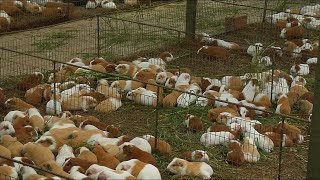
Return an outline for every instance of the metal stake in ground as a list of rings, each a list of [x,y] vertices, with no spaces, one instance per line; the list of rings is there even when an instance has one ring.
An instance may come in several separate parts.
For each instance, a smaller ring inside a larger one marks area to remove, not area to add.
[[[314,92],[314,100],[312,116],[311,121],[311,128],[310,126],[311,132],[308,158],[307,175],[307,179],[310,180],[316,180],[320,179],[320,153],[319,155],[320,149],[320,120],[319,122],[320,116],[320,50],[319,48],[318,55],[318,59],[316,71],[315,87]],[[320,30],[319,32],[319,40],[320,38]]]

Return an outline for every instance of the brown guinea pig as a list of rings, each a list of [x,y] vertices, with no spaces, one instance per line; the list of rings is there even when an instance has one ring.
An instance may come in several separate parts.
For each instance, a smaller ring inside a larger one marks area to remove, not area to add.
[[[203,127],[203,125],[201,119],[199,117],[189,114],[187,115],[187,119],[182,123],[187,126],[187,128],[193,132],[197,132],[202,131]]]
[[[132,159],[137,159],[143,162],[151,164],[156,166],[156,161],[154,157],[149,153],[142,150],[141,150],[132,144],[127,142],[119,146],[120,151],[119,154],[124,157],[124,161],[126,161]]]

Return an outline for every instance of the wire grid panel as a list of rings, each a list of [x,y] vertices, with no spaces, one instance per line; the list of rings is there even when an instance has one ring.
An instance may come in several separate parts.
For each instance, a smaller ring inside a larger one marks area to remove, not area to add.
[[[40,30],[27,32],[16,33],[2,38],[1,45],[2,47],[13,50],[47,58],[54,59],[65,62],[75,57],[82,56],[90,53],[96,52],[97,46],[97,33],[96,19],[89,19],[85,20],[79,21],[64,25],[58,26],[54,28]]]
[[[5,32],[24,30],[32,28],[40,28],[44,26],[53,25],[59,23],[64,23],[67,21],[81,19],[89,17],[93,17],[99,14],[115,14],[122,13],[120,14],[130,13],[130,11],[140,11],[147,8],[145,4],[135,5],[129,5],[122,2],[115,1],[115,6],[118,8],[104,8],[99,4],[94,7],[90,7],[86,8],[87,1],[75,1],[51,2],[46,2],[42,0],[36,0],[31,2],[25,3],[28,5],[23,4],[15,5],[9,1],[0,2],[1,6],[1,10],[5,11],[10,17],[9,23],[5,23],[1,25],[0,32],[3,33],[7,33]],[[156,6],[169,3],[166,1],[156,1],[151,3],[152,6]]]

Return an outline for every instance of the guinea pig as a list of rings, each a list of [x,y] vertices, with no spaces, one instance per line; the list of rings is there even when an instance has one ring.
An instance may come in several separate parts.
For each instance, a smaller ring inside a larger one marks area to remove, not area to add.
[[[2,165],[1,167],[0,165],[0,179],[5,179],[3,180],[10,179],[18,179],[18,174],[14,167],[6,165]]]
[[[198,162],[209,162],[209,157],[206,151],[200,150],[197,150],[193,151],[187,151],[182,153],[181,157],[184,159],[189,160],[187,161]]]
[[[9,99],[4,103],[6,107],[17,110],[22,111],[26,111],[31,108],[34,108],[34,106],[30,104],[27,103],[19,98],[14,97]]]
[[[167,142],[163,140],[158,139],[157,142],[155,138],[156,137],[154,137],[150,135],[144,135],[143,138],[147,140],[149,143],[151,147],[152,151],[153,152],[157,151],[158,152],[161,154],[166,155],[171,155],[172,151],[172,149],[171,145]]]
[[[130,64],[120,64],[115,67],[116,72],[118,72],[120,74],[129,76],[133,78],[134,76],[138,71],[138,67],[136,65],[132,64],[128,65]]]
[[[244,152],[244,157],[246,161],[251,163],[255,163],[260,160],[260,154],[257,149],[257,145],[256,147],[254,140],[252,138],[246,137],[245,136],[242,148],[243,154]]]
[[[283,114],[288,115],[291,113],[291,109],[290,104],[288,98],[285,94],[281,93],[280,92],[278,96],[278,100],[277,104],[278,104],[275,112],[279,114]]]
[[[17,89],[24,91],[25,91],[38,85],[39,85],[44,78],[44,75],[42,73],[38,72],[35,72],[31,74],[25,76],[25,78],[20,81],[17,85]]]
[[[172,78],[170,77],[175,76],[170,72],[159,72],[158,74],[157,72],[156,79],[156,83],[163,85],[166,83],[167,79]]]
[[[1,145],[0,146],[0,154],[3,158],[4,157],[11,159],[12,153],[11,155],[11,151],[7,148]],[[0,164],[4,164],[7,160],[5,159],[0,158]]]
[[[26,144],[25,143],[22,150],[22,154],[26,157],[27,157],[31,160],[37,165],[39,165],[48,161],[54,161],[55,159],[55,157],[51,151],[47,147],[43,147],[42,145],[31,142],[30,142]]]
[[[313,103],[314,97],[314,92],[307,92],[303,94],[300,98],[302,100],[307,100],[311,103]]]
[[[86,112],[88,109],[93,108],[97,105],[97,100],[94,98],[90,96],[82,96],[78,97],[74,96],[70,96],[72,97],[66,98],[66,99],[62,101],[62,109],[65,110],[82,110]]]
[[[31,126],[38,132],[43,132],[45,124],[44,125],[44,120],[40,113],[39,113],[38,109],[34,108],[31,108],[27,110],[27,113],[30,120],[29,121]]]
[[[118,162],[120,161],[108,153],[104,151],[104,150],[101,145],[96,144],[94,149],[93,151],[95,154],[97,158],[98,162],[98,164],[104,166],[108,167],[112,169],[115,169],[120,162]]]
[[[115,81],[109,86],[112,88],[116,88],[122,91],[130,91],[136,89],[140,87],[144,87],[145,86],[144,83],[139,82],[132,80],[117,80],[119,81]]]
[[[197,52],[198,55],[200,52],[206,55],[217,58],[222,59],[227,59],[229,55],[227,49],[224,48],[219,46],[202,46]]]
[[[156,72],[153,70],[149,68],[144,68],[140,69],[134,76],[133,79],[136,79],[142,81],[148,81],[146,80],[151,79],[155,80],[156,78]]]
[[[266,134],[274,143],[274,145],[279,147],[281,143],[281,134],[273,132],[265,132],[265,136]],[[293,146],[293,142],[291,138],[285,134],[283,134],[282,145],[282,147],[291,147]]]
[[[313,104],[311,103],[307,100],[301,100],[299,101],[298,102],[299,111],[302,117],[303,116],[309,116],[312,112],[313,108]]]
[[[143,88],[139,88],[128,92],[126,96],[126,98],[135,102],[136,103],[148,106],[151,106],[156,107],[157,105],[157,96],[155,92],[147,90],[148,89]]]
[[[135,177],[138,179],[156,179],[160,180],[161,179],[161,175],[158,169],[154,166],[150,164],[145,163],[137,159],[132,159],[130,160],[121,162],[116,168],[116,170],[126,171],[130,173]]]
[[[290,74],[293,75],[308,75],[310,71],[309,69],[309,65],[307,64],[295,64],[291,67],[290,72]]]
[[[306,33],[306,29],[304,27],[300,26],[293,26],[295,27],[291,27],[283,28],[281,31],[280,37],[283,38],[288,39],[292,39],[303,38]]]
[[[156,165],[156,161],[154,157],[151,154],[144,151],[143,151],[130,143],[123,143],[123,144],[119,146],[120,152],[119,151],[120,156],[123,156],[125,161],[127,160],[134,159],[139,159],[140,161],[154,165]]]
[[[40,105],[41,102],[43,97],[44,89],[45,91],[44,85],[37,85],[37,86],[30,89],[26,91],[25,95],[26,101],[26,102],[31,104],[34,105]]]
[[[178,158],[174,158],[169,164],[167,167],[167,168],[169,171],[178,175],[201,176],[203,179],[210,179],[213,174],[213,170],[211,166],[204,162],[189,162],[183,159]]]
[[[10,135],[15,133],[16,131],[14,128],[14,127],[11,122],[7,121],[3,121],[1,122],[0,123],[0,136],[6,135]]]
[[[115,111],[119,109],[122,105],[121,99],[111,97],[103,101],[98,104],[97,105],[95,108],[96,111],[99,112],[106,113]]]
[[[162,104],[164,108],[171,107],[175,107],[177,104],[177,100],[180,95],[183,94],[182,92],[178,91],[172,91],[171,93],[164,97]]]
[[[96,155],[87,148],[86,147],[82,147],[78,150],[80,151],[78,156],[76,157],[83,160],[87,160],[88,162],[95,163],[95,165],[98,161]]]
[[[235,139],[235,137],[232,133],[224,131],[219,131],[221,132],[209,132],[205,133],[201,136],[200,141],[201,143],[208,147],[209,146],[223,144],[230,141],[230,140]]]
[[[233,140],[231,140],[228,145],[228,150],[227,157],[226,161],[230,164],[232,165],[239,166],[245,163],[245,159],[244,154],[242,150],[241,144],[237,141]]]
[[[19,157],[21,156],[21,152],[23,148],[23,144],[18,141],[16,137],[13,137],[9,135],[2,135],[1,138],[1,142],[0,144],[9,149],[11,152],[12,157]]]
[[[187,126],[188,129],[194,132],[198,132],[202,130],[203,129],[203,125],[201,119],[199,117],[189,114],[187,115],[187,119],[182,123]]]

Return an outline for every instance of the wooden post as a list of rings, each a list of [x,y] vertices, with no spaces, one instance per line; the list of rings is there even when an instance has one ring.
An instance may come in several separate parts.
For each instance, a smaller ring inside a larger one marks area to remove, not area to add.
[[[197,4],[197,0],[187,0],[186,13],[186,27],[185,31],[186,33],[186,37],[189,39],[193,39],[195,38],[196,24],[196,18]]]
[[[315,87],[314,91],[315,97],[314,95],[314,100],[311,124],[310,126],[311,132],[309,148],[308,160],[307,171],[307,178],[305,179],[312,180],[316,180],[320,179],[320,127],[320,120],[319,122],[320,116],[320,53],[318,56],[318,61],[316,71]],[[320,31],[319,33],[319,40],[320,38]]]

